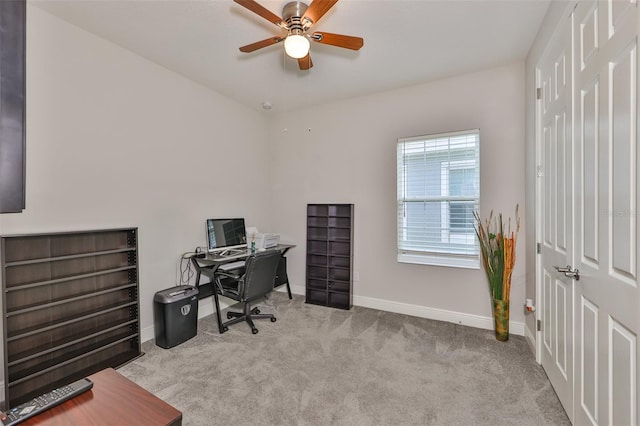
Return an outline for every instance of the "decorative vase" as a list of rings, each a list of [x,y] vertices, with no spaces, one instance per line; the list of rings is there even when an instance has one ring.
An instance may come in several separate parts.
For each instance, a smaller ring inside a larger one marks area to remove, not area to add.
[[[494,318],[496,339],[499,341],[507,341],[509,337],[509,301],[493,299]]]

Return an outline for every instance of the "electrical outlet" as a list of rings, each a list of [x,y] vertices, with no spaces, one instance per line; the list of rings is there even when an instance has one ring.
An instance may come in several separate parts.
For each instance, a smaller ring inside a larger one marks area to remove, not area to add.
[[[354,274],[354,281],[358,281],[360,280],[359,273],[360,272],[355,271]]]

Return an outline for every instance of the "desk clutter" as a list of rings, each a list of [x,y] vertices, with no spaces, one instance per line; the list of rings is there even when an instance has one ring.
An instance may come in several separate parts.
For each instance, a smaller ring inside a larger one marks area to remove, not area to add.
[[[195,287],[198,291],[198,299],[214,296],[215,313],[219,331],[221,334],[228,331],[228,326],[240,321],[229,321],[224,324],[220,311],[219,297],[223,296],[242,303],[246,306],[257,298],[264,297],[265,292],[256,298],[249,294],[243,294],[244,289],[252,279],[250,275],[266,276],[267,285],[270,291],[277,287],[286,285],[288,296],[292,299],[291,291],[287,273],[287,261],[285,256],[289,249],[296,246],[291,244],[279,244],[275,247],[253,253],[245,247],[240,255],[230,250],[230,256],[222,256],[217,252],[209,252],[193,254],[188,257],[190,264],[195,270]],[[276,261],[275,275],[271,275],[270,266],[264,270],[260,268],[251,269],[252,259],[271,253],[276,253],[272,256]],[[262,318],[258,310],[249,309],[238,314],[251,326],[252,333],[257,333],[257,328],[246,319]],[[226,319],[233,320],[235,315],[229,312]],[[238,285],[241,280],[242,285]]]
[[[233,218],[229,219],[207,219],[206,223],[207,237],[207,251],[210,253],[218,253],[225,255],[230,252],[245,249],[250,250],[251,253],[277,247],[280,240],[279,234],[271,233],[260,233],[256,227],[246,227],[244,218]]]
[[[277,247],[280,241],[280,235],[272,233],[260,233],[257,228],[253,227],[248,227],[246,231],[247,248],[254,251],[260,251],[264,250],[268,248],[272,248]]]
[[[193,252],[185,253],[181,256],[180,269],[180,282],[185,284],[158,292],[154,297],[154,321],[157,347],[170,348],[184,342],[197,334],[197,318],[198,300],[213,296],[215,305],[215,312],[218,329],[221,334],[228,331],[230,325],[246,321],[254,335],[259,332],[252,320],[259,318],[267,318],[274,322],[276,318],[269,314],[261,314],[259,309],[250,305],[264,297],[276,287],[286,285],[288,296],[292,300],[292,295],[287,273],[287,261],[285,255],[295,244],[281,244],[279,234],[261,233],[254,227],[246,228],[244,218],[231,218],[229,219],[206,219],[207,248],[198,248]],[[219,296],[241,302],[242,312],[227,312],[227,322],[223,322],[221,314]],[[192,282],[195,273],[194,286],[185,285]]]

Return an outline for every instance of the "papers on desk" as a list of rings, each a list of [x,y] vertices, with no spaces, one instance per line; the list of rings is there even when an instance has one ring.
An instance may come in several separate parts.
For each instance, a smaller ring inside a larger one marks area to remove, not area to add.
[[[235,261],[237,262],[232,262],[221,265],[218,268],[219,270],[226,271],[237,269],[244,267],[245,263],[245,261]]]

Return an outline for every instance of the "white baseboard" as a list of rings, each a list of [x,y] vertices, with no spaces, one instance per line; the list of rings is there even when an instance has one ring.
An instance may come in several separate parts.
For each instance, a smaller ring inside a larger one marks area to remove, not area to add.
[[[151,340],[155,338],[155,333],[154,326],[152,325],[141,329],[141,335],[140,333],[141,339],[141,343],[143,343],[149,340]]]
[[[353,300],[354,305],[391,312],[409,315],[424,318],[449,322],[483,329],[494,330],[494,321],[492,317],[487,317],[421,306],[367,297],[354,295]],[[525,324],[522,322],[510,321],[509,326],[510,333],[514,335],[525,336]],[[300,295],[305,295],[305,286],[291,286],[292,293]]]
[[[304,286],[291,285],[291,292],[294,294],[298,295],[305,296],[306,292],[306,287]],[[283,287],[278,290],[286,292],[286,287]]]
[[[535,357],[536,351],[536,338],[535,334],[531,332],[529,328],[525,326],[525,333],[524,335],[529,345],[531,350]]]
[[[361,296],[353,295],[353,305],[424,318],[448,322],[484,329],[493,330],[494,326],[493,318],[415,305]],[[532,341],[535,348],[535,338],[532,339],[529,331],[522,322],[509,321],[509,330],[511,334],[523,336]],[[199,319],[214,313],[213,304],[213,298],[207,298],[199,301],[198,314]],[[141,329],[141,341],[144,342],[155,338],[154,325]],[[293,285],[291,288],[292,293],[298,295],[305,295],[305,287]],[[221,309],[224,309],[231,305],[220,300]],[[275,291],[286,292],[286,287],[282,287]]]
[[[384,300],[354,295],[354,305],[413,316],[430,319],[448,322],[484,329],[494,330],[494,322],[493,318],[428,307]],[[509,321],[509,330],[510,334],[523,336],[525,331],[524,322]]]

